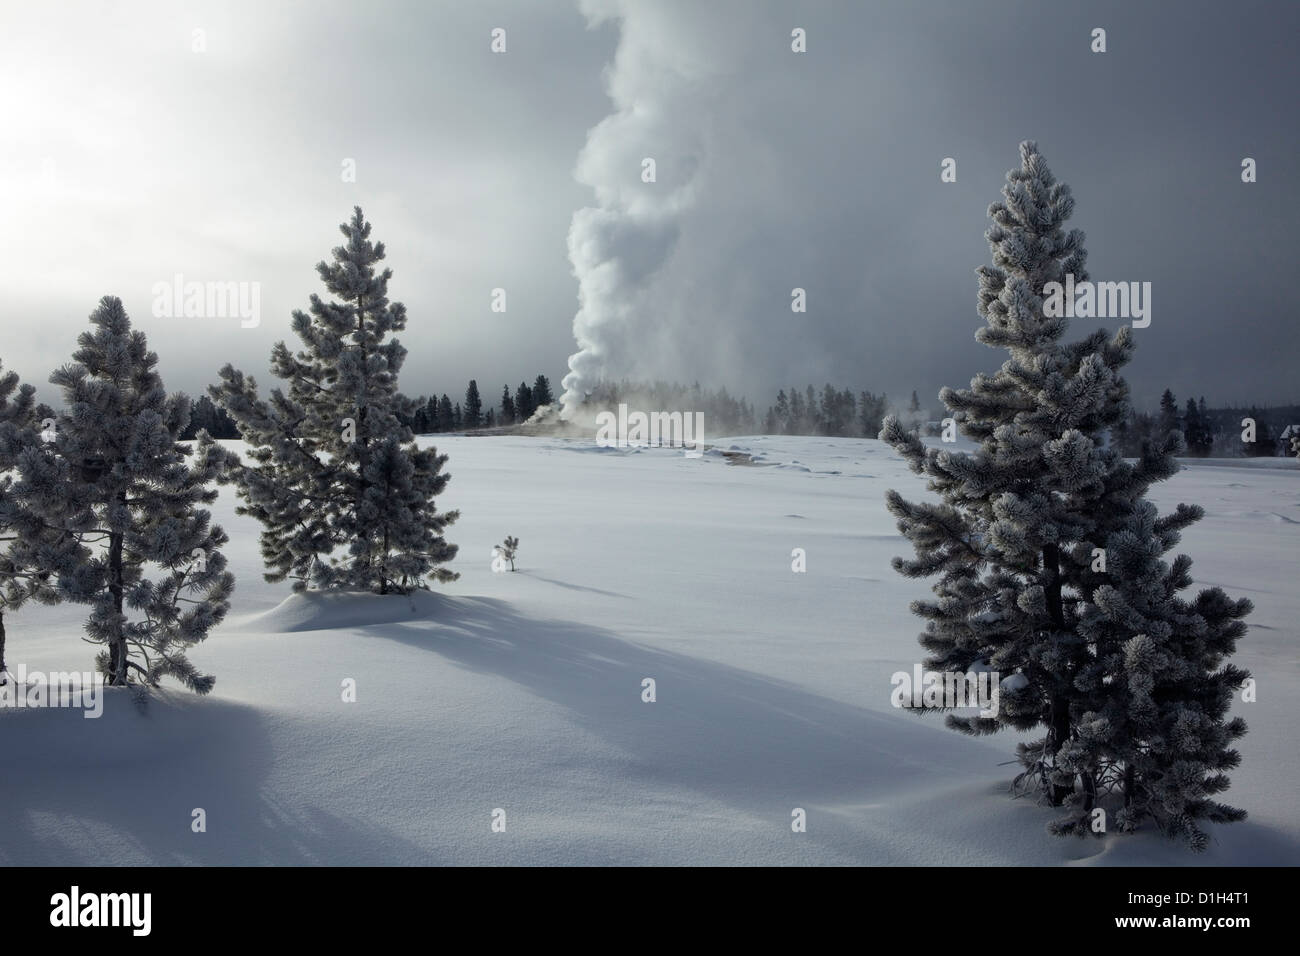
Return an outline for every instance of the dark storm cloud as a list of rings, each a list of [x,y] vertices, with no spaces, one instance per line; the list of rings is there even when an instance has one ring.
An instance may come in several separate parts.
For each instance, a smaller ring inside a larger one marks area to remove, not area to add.
[[[1297,257],[1296,124],[1296,6],[1278,3],[623,3],[594,0],[579,7],[561,3],[100,5],[8,11],[0,40],[0,100],[10,124],[0,157],[9,223],[0,246],[6,268],[5,363],[36,382],[65,360],[97,297],[119,293],[162,357],[169,385],[195,391],[228,359],[264,379],[267,351],[318,284],[312,266],[338,242],[337,225],[360,202],[391,252],[392,292],[410,311],[405,388],[414,393],[563,373],[579,304],[575,262],[586,286],[578,330],[594,347],[587,373],[712,380],[766,404],[778,386],[822,381],[926,397],[1002,360],[975,342],[975,268],[988,260],[985,213],[1024,139],[1036,139],[1058,178],[1072,185],[1094,279],[1152,282],[1153,314],[1129,373],[1137,400],[1151,403],[1163,388],[1218,400],[1295,401],[1296,311],[1288,284]],[[179,273],[193,279],[261,281],[261,325],[242,330],[237,320],[153,318],[150,287]],[[508,53],[489,53],[489,30],[507,28]],[[640,182],[642,157],[659,157],[657,184]],[[1257,159],[1259,183],[1240,183],[1240,160]],[[809,312],[790,313],[790,289],[806,288]],[[808,53],[790,52],[790,29],[807,29]],[[939,182],[942,158],[957,159],[957,182]],[[1108,52],[1089,51],[1092,28],[1106,28]],[[508,290],[508,312],[489,311],[494,287]],[[340,180],[343,159],[357,160],[357,183]],[[192,29],[206,29],[207,52],[191,51]]]

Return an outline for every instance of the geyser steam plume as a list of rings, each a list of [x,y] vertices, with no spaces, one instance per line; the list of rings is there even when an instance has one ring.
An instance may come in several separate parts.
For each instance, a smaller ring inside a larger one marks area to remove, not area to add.
[[[699,9],[695,4],[661,3],[632,5],[621,0],[580,0],[580,6],[592,26],[611,18],[621,21],[621,35],[614,61],[607,73],[607,87],[616,110],[591,130],[576,163],[575,178],[594,189],[597,205],[576,211],[568,236],[569,255],[579,286],[574,332],[579,350],[570,357],[561,400],[565,416],[570,418],[599,379],[630,374],[637,368],[639,353],[652,348],[655,305],[651,297],[652,283],[677,246],[683,214],[694,204],[707,140],[709,111],[704,96],[719,59],[713,30],[699,28]],[[653,181],[645,181],[650,176],[648,160],[653,161]],[[694,22],[694,28],[685,31],[680,24]]]

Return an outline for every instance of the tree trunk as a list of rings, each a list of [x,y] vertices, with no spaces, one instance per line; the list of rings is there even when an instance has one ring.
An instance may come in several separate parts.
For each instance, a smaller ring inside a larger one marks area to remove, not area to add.
[[[1064,692],[1059,691],[1051,698],[1051,709],[1047,747],[1048,756],[1054,759],[1068,738],[1070,731],[1069,698]],[[1072,782],[1070,785],[1053,783],[1051,793],[1051,802],[1053,806],[1060,806],[1073,791]]]
[[[1097,797],[1097,786],[1095,776],[1090,772],[1081,774],[1085,794],[1084,813],[1090,813],[1096,805]]]
[[[1043,583],[1047,608],[1052,621],[1059,631],[1064,631],[1065,627],[1062,598],[1058,547],[1055,543],[1045,545],[1043,551],[1044,578]],[[1055,758],[1070,736],[1069,688],[1068,682],[1059,678],[1064,675],[1058,675],[1059,687],[1052,695],[1047,750],[1049,756]],[[1053,806],[1059,806],[1073,791],[1073,785],[1053,784],[1051,800]]]
[[[1126,766],[1124,773],[1124,782],[1123,786],[1124,798],[1124,807],[1130,807],[1133,802],[1135,794],[1135,773],[1132,764]]]
[[[357,305],[357,327],[358,345],[361,352],[362,382],[362,392],[357,418],[356,443],[358,462],[358,481],[355,508],[359,520],[368,484],[366,473],[368,465],[368,445],[367,422],[368,395],[366,391],[367,380],[365,371],[368,355],[365,344],[364,311],[364,296],[358,296]],[[358,529],[366,536],[367,544],[363,559],[363,566],[368,569],[372,566],[373,560],[369,529]]]
[[[127,651],[120,618],[123,608],[124,579],[123,570],[123,551],[124,533],[114,532],[110,534],[109,559],[109,589],[118,618],[114,625],[115,632],[111,638],[109,647],[111,676],[109,683],[114,686],[124,686],[127,682]],[[125,493],[119,495],[119,503],[125,505]]]
[[[5,645],[6,633],[4,623],[3,611],[0,611],[0,686],[6,682],[4,675],[7,670],[5,659]]]
[[[1054,544],[1046,544],[1043,549],[1044,575],[1043,583],[1049,615],[1057,628],[1063,631],[1065,627],[1063,608],[1058,546]]]

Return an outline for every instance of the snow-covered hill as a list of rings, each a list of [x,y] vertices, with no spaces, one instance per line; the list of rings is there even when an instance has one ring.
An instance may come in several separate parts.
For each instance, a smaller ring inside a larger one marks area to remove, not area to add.
[[[701,460],[665,449],[614,451],[571,439],[445,437],[452,481],[439,504],[463,511],[447,537],[461,546],[457,583],[417,597],[290,596],[288,586],[263,583],[255,522],[235,516],[228,489],[215,510],[233,539],[227,550],[238,581],[231,618],[190,656],[218,679],[207,699],[174,690],[158,695],[142,716],[121,693],[109,692],[104,717],[92,721],[71,710],[0,710],[0,863],[659,864],[1300,864],[1300,814],[1294,711],[1300,691],[1298,556],[1300,552],[1300,468],[1241,469],[1200,462],[1152,492],[1162,510],[1186,500],[1204,505],[1208,516],[1183,536],[1197,584],[1217,584],[1257,605],[1238,658],[1258,679],[1258,702],[1234,705],[1251,725],[1227,801],[1250,811],[1248,822],[1214,830],[1215,844],[1199,858],[1151,834],[1059,840],[1043,830],[1053,811],[1007,796],[1015,737],[968,739],[890,704],[890,676],[920,660],[908,602],[929,592],[892,572],[888,561],[905,547],[881,501],[888,486],[919,498],[925,491],[889,448],[876,441],[774,437],[726,439]],[[87,670],[93,649],[79,642],[81,609],[31,607],[8,619],[10,665],[36,670]],[[490,548],[509,534],[521,538],[517,573],[492,573]],[[751,465],[731,465],[718,452],[729,448],[753,456]],[[807,811],[807,833],[791,832],[793,809]],[[806,551],[806,574],[790,570],[795,548]],[[194,809],[206,812],[206,833],[191,832]],[[646,678],[654,680],[656,702],[642,702]],[[505,832],[492,831],[496,809],[504,810]],[[347,680],[355,681],[356,702],[343,702]]]

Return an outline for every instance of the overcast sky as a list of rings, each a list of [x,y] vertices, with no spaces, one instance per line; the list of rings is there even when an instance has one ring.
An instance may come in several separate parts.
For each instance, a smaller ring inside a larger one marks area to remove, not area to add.
[[[0,200],[8,221],[0,236],[0,359],[37,385],[68,358],[99,296],[116,293],[159,354],[168,387],[197,393],[227,360],[268,383],[268,351],[320,284],[313,268],[341,239],[336,228],[359,203],[389,251],[391,297],[407,304],[405,392],[462,394],[472,376],[487,396],[544,371],[558,388],[573,353],[580,289],[583,375],[645,376],[729,386],[765,408],[780,385],[829,382],[904,396],[915,388],[932,408],[940,385],[963,385],[1005,357],[976,343],[976,267],[988,261],[985,218],[1023,139],[1033,139],[1078,201],[1072,224],[1086,231],[1093,279],[1152,282],[1152,313],[1128,376],[1139,405],[1152,405],[1164,387],[1219,402],[1299,402],[1300,311],[1290,280],[1300,259],[1296,113],[1300,5],[1289,2],[1045,2],[1001,0],[799,3],[609,0],[427,3],[107,2],[2,3],[0,18]],[[260,282],[261,325],[244,329],[237,318],[154,318],[152,286],[179,273],[187,280]],[[790,289],[807,289],[808,313],[790,312]],[[1242,158],[1257,160],[1258,183],[1241,183]],[[790,51],[792,28],[807,30],[807,53]],[[940,182],[940,161],[957,160],[957,182]],[[1107,53],[1090,51],[1092,28],[1106,29]],[[656,158],[657,182],[642,183],[642,158]],[[506,29],[506,53],[490,52],[495,27]],[[496,287],[507,290],[507,312],[489,308]],[[346,159],[356,161],[356,182],[341,176]],[[1080,335],[1099,320],[1075,320]]]

